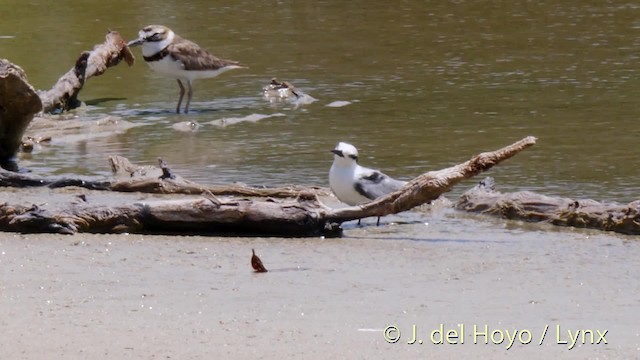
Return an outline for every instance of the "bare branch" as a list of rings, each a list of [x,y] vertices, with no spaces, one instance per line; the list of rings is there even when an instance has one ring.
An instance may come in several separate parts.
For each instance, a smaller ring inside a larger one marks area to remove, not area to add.
[[[118,65],[123,59],[131,67],[134,62],[134,56],[126,45],[126,42],[117,31],[109,31],[103,44],[96,45],[92,51],[86,51],[81,54],[76,63],[66,74],[59,78],[56,84],[48,91],[41,92],[40,96],[43,104],[43,112],[47,113],[57,111],[65,111],[79,106],[79,102],[77,98],[78,94],[82,89],[86,80],[92,77],[101,75],[110,67]]]

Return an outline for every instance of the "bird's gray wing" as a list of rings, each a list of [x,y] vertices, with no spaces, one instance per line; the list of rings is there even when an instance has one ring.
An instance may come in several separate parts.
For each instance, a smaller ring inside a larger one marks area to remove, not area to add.
[[[176,35],[173,43],[168,46],[168,50],[171,50],[171,55],[175,60],[180,61],[183,65],[185,70],[217,70],[224,67],[232,65],[242,66],[239,62],[224,59],[216,57],[189,40],[184,39]]]
[[[407,182],[396,180],[377,170],[372,170],[371,172],[363,174],[355,183],[354,186],[355,190],[361,195],[371,200],[375,199],[400,189]]]

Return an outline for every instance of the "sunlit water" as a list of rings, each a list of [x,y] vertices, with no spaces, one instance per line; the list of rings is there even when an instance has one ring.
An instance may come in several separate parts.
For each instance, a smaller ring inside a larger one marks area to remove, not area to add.
[[[190,115],[175,115],[178,88],[175,81],[152,73],[144,63],[139,48],[132,49],[138,60],[132,69],[123,64],[89,80],[80,97],[89,104],[75,113],[91,121],[110,114],[142,126],[105,138],[68,142],[55,140],[32,155],[23,156],[21,163],[37,174],[109,175],[108,155],[122,155],[139,164],[154,164],[159,156],[184,177],[202,183],[240,182],[259,185],[309,184],[326,185],[332,156],[329,152],[338,141],[349,141],[359,148],[362,165],[378,168],[405,180],[424,172],[456,164],[479,152],[496,149],[528,135],[539,137],[539,144],[490,171],[502,190],[536,190],[547,194],[621,201],[637,200],[640,160],[637,154],[640,86],[638,79],[639,17],[636,2],[573,1],[552,4],[524,1],[502,3],[403,1],[392,4],[382,1],[236,2],[232,5],[205,1],[164,2],[118,1],[82,7],[65,0],[55,4],[66,12],[51,11],[47,1],[2,5],[11,12],[0,30],[0,54],[23,67],[35,88],[48,88],[73,64],[79,53],[102,41],[106,29],[119,30],[127,40],[135,37],[140,26],[156,23],[164,24],[219,56],[240,61],[250,68],[230,71],[217,78],[197,81]],[[298,106],[286,102],[273,104],[262,97],[261,89],[274,77],[289,81],[319,101]],[[198,122],[198,131],[179,131],[174,127],[180,122]],[[471,180],[454,189],[456,195],[473,184]],[[253,120],[224,125],[225,119]]]

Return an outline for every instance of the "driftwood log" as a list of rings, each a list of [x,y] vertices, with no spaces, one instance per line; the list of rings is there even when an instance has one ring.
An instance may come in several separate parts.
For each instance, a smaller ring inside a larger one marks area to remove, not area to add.
[[[77,187],[92,190],[99,190],[119,192],[134,192],[164,194],[199,195],[205,193],[220,196],[255,197],[294,198],[299,196],[306,197],[317,195],[329,195],[326,191],[319,187],[310,187],[292,186],[273,188],[248,186],[239,184],[217,185],[205,185],[192,182],[174,174],[167,176],[165,172],[171,173],[171,169],[146,166],[138,166],[130,163],[129,159],[119,156],[113,156],[108,159],[116,179],[112,180],[91,180],[79,178],[55,177],[44,178],[28,174],[0,171],[0,187],[26,188],[31,187],[46,187],[52,189],[68,187]]]
[[[117,31],[108,31],[105,42],[95,46],[93,50],[89,51],[84,51],[76,61],[75,65],[65,74],[59,78],[55,85],[49,91],[44,91],[39,93],[43,106],[43,112],[47,113],[65,111],[78,107],[81,104],[77,97],[87,79],[92,77],[101,75],[109,68],[117,65],[124,59],[126,63],[131,67],[134,63],[134,57],[127,46],[125,41]]]
[[[33,87],[28,83],[26,75],[20,67],[4,59],[0,59],[0,166],[5,169],[12,171],[18,171],[18,167],[16,159],[16,155],[20,147],[23,134],[36,113],[42,109],[42,105],[41,101]]]
[[[160,168],[145,166],[138,166],[130,163],[128,159],[120,156],[110,156],[109,161],[116,180],[110,183],[109,190],[123,192],[137,192],[165,194],[199,195],[205,193],[220,196],[255,197],[292,198],[301,196],[306,198],[316,195],[329,195],[319,187],[311,187],[291,186],[274,188],[256,187],[238,184],[214,185],[205,185],[192,182],[172,173],[160,158]]]
[[[59,79],[52,89],[46,91],[36,92],[28,82],[24,71],[18,66],[13,64],[7,60],[0,59],[0,167],[12,171],[18,171],[16,156],[21,144],[24,132],[33,119],[34,115],[42,111],[46,113],[64,111],[77,107],[80,103],[77,97],[87,79],[94,76],[98,76],[105,72],[107,68],[117,65],[123,58],[131,67],[135,59],[126,45],[126,41],[115,31],[109,31],[103,44],[96,45],[92,51],[86,51],[81,54],[73,68]]]
[[[640,201],[635,201],[628,204],[603,203],[592,200],[576,200],[567,198],[551,197],[527,191],[510,193],[502,193],[495,190],[495,181],[491,178],[486,178],[473,188],[463,194],[454,206],[460,210],[491,215],[506,219],[513,219],[534,222],[545,222],[560,226],[571,226],[581,228],[588,228],[627,234],[640,235]]]
[[[72,234],[78,232],[116,233],[123,232],[152,233],[182,233],[245,235],[301,236],[337,236],[341,231],[339,224],[346,221],[373,216],[383,216],[404,211],[434,200],[457,183],[485,171],[525,149],[535,144],[536,138],[528,137],[507,147],[475,156],[467,162],[445,169],[426,173],[414,179],[401,189],[366,205],[337,209],[332,209],[321,203],[313,191],[298,191],[296,199],[220,199],[205,187],[196,187],[174,175],[165,167],[160,170],[160,176],[145,174],[140,180],[136,180],[138,168],[123,170],[125,175],[128,171],[132,179],[92,184],[106,190],[139,189],[161,193],[184,186],[191,191],[196,188],[202,195],[195,198],[168,200],[133,201],[124,205],[115,206],[83,201],[50,208],[48,204],[0,204],[0,229],[7,231],[28,232],[50,232]],[[35,186],[39,180],[25,175],[0,171],[0,184],[20,183]],[[63,183],[82,186],[84,181],[67,179],[49,182],[48,187],[57,186]],[[120,164],[127,164],[121,160]]]

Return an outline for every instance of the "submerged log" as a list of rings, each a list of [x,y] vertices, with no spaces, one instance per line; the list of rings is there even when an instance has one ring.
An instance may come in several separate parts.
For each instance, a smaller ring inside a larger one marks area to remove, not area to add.
[[[132,66],[134,62],[134,57],[127,46],[125,41],[117,31],[108,31],[105,42],[95,46],[92,51],[84,51],[76,61],[75,65],[65,74],[59,78],[56,84],[50,90],[39,93],[43,104],[43,112],[47,113],[59,111],[66,111],[77,107],[81,104],[77,97],[87,79],[92,77],[101,75],[110,67],[116,66],[124,59],[129,66]]]
[[[23,134],[36,113],[42,109],[42,105],[41,101],[33,87],[28,83],[26,75],[21,68],[4,59],[0,59],[0,166],[5,169],[12,171],[18,171],[18,166],[15,158],[21,144]]]
[[[400,190],[365,205],[339,209],[331,209],[320,202],[312,190],[298,192],[296,199],[277,200],[270,198],[263,200],[237,199],[221,200],[206,188],[187,183],[185,187],[191,191],[197,189],[204,194],[194,199],[134,201],[118,206],[112,206],[86,201],[76,202],[56,207],[50,204],[32,205],[0,203],[0,229],[7,231],[32,232],[54,232],[70,234],[78,232],[89,232],[188,233],[209,234],[299,236],[338,236],[341,230],[339,224],[345,221],[373,216],[381,216],[406,211],[435,199],[460,181],[483,172],[536,143],[536,138],[528,137],[502,149],[477,155],[467,162],[443,170],[430,172],[417,177]],[[165,176],[170,172],[163,163],[158,174],[142,176],[148,179],[155,178],[153,187],[144,187],[154,192],[183,182],[178,176]],[[120,176],[132,175],[140,169],[120,159]],[[115,185],[130,180],[119,180],[105,187],[111,189]],[[10,183],[7,179],[21,174],[9,174],[5,179],[5,184]],[[77,182],[73,185],[84,185]]]
[[[495,190],[495,181],[491,178],[486,178],[473,188],[463,194],[455,205],[456,209],[472,212],[491,215],[506,219],[511,219],[535,222],[545,222],[555,225],[595,229],[620,233],[636,235],[640,234],[640,201],[635,201],[628,204],[604,203],[591,200],[576,200],[568,198],[551,197],[527,191],[511,193],[502,193]]]

